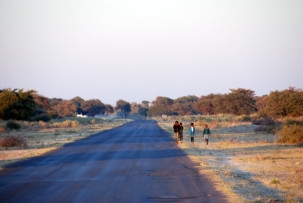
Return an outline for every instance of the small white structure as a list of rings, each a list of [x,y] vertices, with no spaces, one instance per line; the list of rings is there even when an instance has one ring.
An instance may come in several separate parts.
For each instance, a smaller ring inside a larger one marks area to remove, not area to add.
[[[162,115],[162,118],[167,118],[167,115]]]
[[[77,114],[77,118],[87,118],[87,115],[83,115],[81,112],[81,114]]]

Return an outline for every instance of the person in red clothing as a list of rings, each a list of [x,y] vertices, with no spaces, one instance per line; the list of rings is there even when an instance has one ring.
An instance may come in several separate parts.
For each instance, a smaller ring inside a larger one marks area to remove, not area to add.
[[[180,129],[180,125],[179,125],[178,121],[175,121],[175,123],[173,127],[174,131],[174,136],[176,144],[178,144],[178,138]]]

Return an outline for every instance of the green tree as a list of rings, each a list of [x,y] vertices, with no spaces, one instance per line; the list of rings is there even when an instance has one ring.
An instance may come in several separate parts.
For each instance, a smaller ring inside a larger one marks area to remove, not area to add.
[[[303,91],[300,89],[296,89],[292,87],[289,87],[291,88],[281,91],[277,91],[271,92],[267,98],[266,99],[266,104],[265,111],[269,116],[276,117],[280,117],[282,118],[286,116],[302,116],[303,114]]]
[[[127,118],[129,114],[131,111],[131,107],[130,103],[129,103],[125,101],[120,99],[120,101],[119,99],[116,103],[116,109],[121,111],[123,117],[126,118]]]
[[[192,115],[197,114],[197,110],[195,108],[195,104],[198,100],[198,97],[191,95],[187,96],[185,96],[175,99],[171,108],[173,113],[173,114],[182,115]]]
[[[190,95],[186,96],[180,97],[174,100],[175,103],[193,103],[198,101],[200,99],[196,96],[192,95]]]
[[[99,100],[97,99],[90,99],[92,100],[88,100],[84,102],[83,101],[81,108],[83,113],[89,115],[89,116],[93,116],[97,115],[104,114],[106,109],[105,105]]]
[[[35,115],[31,120],[39,120],[39,118],[48,118],[46,117],[54,118],[58,117],[58,113],[53,109],[50,103],[50,99],[41,95],[37,94],[33,94],[34,99],[36,104]],[[46,120],[48,119],[44,119],[44,121]]]
[[[214,110],[213,101],[210,99],[204,99],[196,103],[196,106],[199,112],[204,115],[212,115],[214,114]]]
[[[73,102],[77,109],[77,111],[76,109],[77,113],[82,113],[81,105],[82,107],[82,105],[85,101],[85,100],[78,96],[76,97],[75,97],[72,99],[70,100]]]
[[[256,112],[256,102],[254,98],[254,91],[247,89],[239,88],[237,89],[230,89],[231,91],[231,93],[227,94],[225,97],[226,107],[227,113],[230,113],[236,115],[244,115],[244,114],[248,115],[252,113]]]
[[[259,116],[264,117],[267,115],[266,110],[266,102],[268,95],[264,95],[260,97],[258,96],[255,97],[257,111],[258,111]]]
[[[105,114],[108,114],[106,115],[113,113],[114,112],[114,108],[110,105],[109,104],[105,104]]]
[[[18,101],[18,97],[17,97],[16,93],[15,93],[9,89],[4,89],[6,90],[1,90],[0,97],[0,115],[2,119],[4,119],[8,117],[10,115],[4,115],[8,113],[6,112],[9,108],[11,106],[16,102]]]
[[[152,103],[152,104],[149,109],[148,114],[149,115],[151,116],[156,115],[172,115],[172,111],[171,109],[173,104],[173,100],[167,97],[162,97],[158,96]]]
[[[145,120],[146,119],[148,110],[150,110],[148,108],[140,106],[139,111],[138,111],[140,115],[144,116]]]
[[[33,96],[34,90],[26,91],[24,93],[23,89],[17,91],[17,89],[13,90],[9,89],[4,89],[6,90],[1,90],[0,97],[0,117],[5,120],[11,119],[20,120],[28,120],[35,112],[35,108],[36,104],[34,99]]]
[[[143,107],[148,108],[150,103],[149,101],[145,100],[144,100],[141,102]]]
[[[211,115],[219,113],[223,113],[224,109],[225,110],[222,106],[224,102],[223,95],[219,94],[208,94],[210,95],[200,97],[197,103],[195,103],[195,106],[198,112],[204,115]]]
[[[74,116],[76,115],[76,111],[77,109],[74,103],[70,100],[64,100],[59,102],[58,103],[58,104],[54,106],[53,105],[53,109],[57,112],[60,117],[65,117]]]

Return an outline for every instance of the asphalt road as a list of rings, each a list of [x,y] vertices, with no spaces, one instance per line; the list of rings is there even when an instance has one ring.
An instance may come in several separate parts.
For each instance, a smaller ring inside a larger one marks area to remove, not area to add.
[[[225,202],[225,198],[220,192],[216,191],[209,179],[198,174],[195,168],[195,164],[188,159],[182,150],[180,150],[168,133],[159,128],[154,121],[135,121],[120,127],[100,133],[67,145],[52,153],[10,165],[7,172],[0,176],[0,202],[37,202],[41,203],[54,202],[82,202],[86,203],[97,202],[133,202],[137,203],[146,202]]]

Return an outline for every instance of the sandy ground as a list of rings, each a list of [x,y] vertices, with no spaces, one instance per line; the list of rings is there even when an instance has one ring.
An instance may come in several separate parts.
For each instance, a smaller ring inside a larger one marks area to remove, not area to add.
[[[258,126],[247,124],[211,130],[212,134],[209,145],[205,145],[200,132],[196,134],[194,146],[190,142],[187,131],[185,135],[184,143],[179,145],[191,158],[201,165],[201,173],[208,173],[217,184],[217,188],[221,191],[225,191],[231,202],[240,201],[259,201],[263,202],[278,201],[298,202],[303,201],[303,148],[295,145],[284,145],[275,143],[279,136],[271,134],[257,133],[253,130]],[[172,133],[171,127],[168,122],[164,122],[159,125],[166,130]]]

